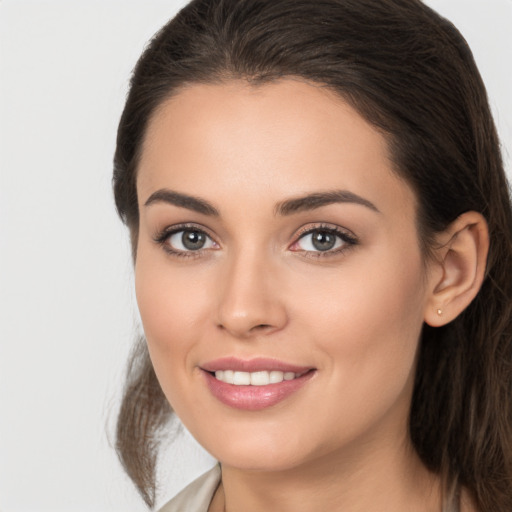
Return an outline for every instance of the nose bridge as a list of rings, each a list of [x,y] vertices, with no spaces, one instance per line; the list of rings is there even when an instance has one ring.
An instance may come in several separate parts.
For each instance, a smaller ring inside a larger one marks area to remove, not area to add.
[[[279,272],[268,253],[253,247],[240,247],[228,256],[225,263],[226,267],[222,275],[219,289],[218,326],[237,337],[248,337],[258,334],[269,333],[282,328],[286,323],[287,319],[284,305],[279,295]]]

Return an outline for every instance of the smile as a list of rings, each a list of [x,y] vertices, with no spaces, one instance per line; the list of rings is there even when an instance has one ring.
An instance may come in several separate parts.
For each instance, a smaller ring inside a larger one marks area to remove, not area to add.
[[[201,365],[201,369],[210,392],[218,401],[232,408],[249,411],[258,411],[278,404],[295,395],[317,372],[315,368],[294,365],[266,358],[259,358],[246,361],[235,358],[223,358]]]
[[[278,384],[284,381],[289,381],[298,377],[303,374],[297,374],[293,372],[285,372],[277,370],[249,372],[230,370],[219,370],[215,372],[215,378],[220,381],[238,386],[246,385],[257,386],[265,386],[271,384]]]

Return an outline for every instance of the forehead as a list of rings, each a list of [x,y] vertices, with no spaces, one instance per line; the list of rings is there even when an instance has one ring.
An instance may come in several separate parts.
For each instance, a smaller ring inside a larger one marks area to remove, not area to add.
[[[196,84],[188,86],[162,104],[150,121],[146,134],[138,174],[138,190],[140,202],[158,188],[169,188],[202,196],[229,199],[232,193],[244,194],[248,200],[268,197],[278,201],[284,196],[300,195],[319,189],[346,189],[378,203],[386,195],[393,201],[415,202],[411,191],[394,171],[385,137],[338,95],[326,87],[297,80],[288,79],[263,85],[253,86],[243,80],[217,84]]]

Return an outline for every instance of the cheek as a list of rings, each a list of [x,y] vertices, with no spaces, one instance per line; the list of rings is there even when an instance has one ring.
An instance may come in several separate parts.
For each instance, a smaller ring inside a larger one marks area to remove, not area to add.
[[[158,373],[158,367],[173,364],[178,361],[183,362],[191,343],[192,334],[197,335],[198,329],[205,324],[207,306],[206,301],[209,294],[204,288],[205,284],[200,272],[193,273],[174,271],[164,257],[154,257],[143,249],[139,252],[135,268],[135,284],[137,301],[148,345],[153,362]]]
[[[149,353],[157,378],[168,401],[181,418],[188,418],[190,411],[190,405],[193,401],[189,383],[194,370],[193,359],[194,347],[202,336],[200,332],[206,324],[206,298],[211,295],[204,290],[204,279],[196,273],[174,271],[164,257],[147,254],[141,249],[135,267],[135,280],[137,301],[143,325]],[[202,293],[197,293],[198,288]]]
[[[333,378],[345,397],[355,397],[355,401],[363,399],[369,404],[380,400],[378,408],[390,404],[407,386],[414,371],[417,347],[423,323],[424,289],[420,254],[412,250],[411,254],[381,254],[379,258],[366,261],[362,258],[355,259],[339,272],[334,279],[318,280],[315,295],[311,297],[311,288],[304,308],[294,316],[302,320],[301,331],[310,333],[310,337],[316,340],[317,348],[329,356],[328,363]]]

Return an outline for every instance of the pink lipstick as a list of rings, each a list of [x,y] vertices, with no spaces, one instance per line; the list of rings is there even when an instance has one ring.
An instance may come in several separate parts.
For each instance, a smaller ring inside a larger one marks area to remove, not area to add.
[[[300,389],[316,373],[314,368],[295,365],[272,359],[260,358],[245,360],[229,357],[215,360],[201,365],[209,390],[217,399],[226,405],[238,409],[255,411],[270,407],[286,399]]]

